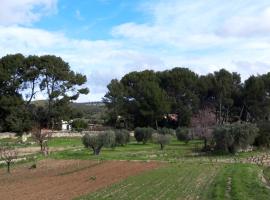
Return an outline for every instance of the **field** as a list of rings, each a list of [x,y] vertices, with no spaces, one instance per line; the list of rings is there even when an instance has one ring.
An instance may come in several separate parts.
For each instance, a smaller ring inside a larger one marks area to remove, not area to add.
[[[27,200],[44,199],[71,199],[74,197],[89,193],[123,179],[129,176],[135,175],[143,171],[149,170],[157,167],[160,165],[154,162],[148,163],[117,162],[113,161],[103,162],[91,161],[69,160],[68,161],[62,160],[48,160],[44,160],[37,163],[37,169],[31,169],[26,165],[17,167],[13,172],[12,176],[5,174],[2,169],[0,173],[0,190],[1,198],[8,200],[15,199]],[[121,169],[121,173],[117,172]]]
[[[94,156],[89,149],[84,149],[79,138],[54,138],[48,143],[52,151],[46,159],[36,151],[25,153],[27,160],[13,166],[11,175],[6,174],[4,166],[0,169],[0,194],[2,198],[7,199],[92,199],[106,199],[110,200],[129,199],[149,200],[154,199],[198,199],[205,200],[212,199],[216,200],[231,199],[243,200],[250,199],[270,199],[270,191],[269,187],[270,171],[267,167],[249,163],[249,158],[262,155],[266,153],[258,151],[238,154],[234,156],[230,155],[206,155],[198,152],[202,145],[202,141],[191,141],[188,145],[174,139],[163,151],[159,150],[159,146],[151,143],[145,144],[139,144],[134,141],[125,146],[113,148],[104,148],[99,156]],[[12,144],[23,150],[37,148],[36,144],[19,145],[13,140],[8,140]],[[37,169],[28,169],[33,163],[37,163]]]

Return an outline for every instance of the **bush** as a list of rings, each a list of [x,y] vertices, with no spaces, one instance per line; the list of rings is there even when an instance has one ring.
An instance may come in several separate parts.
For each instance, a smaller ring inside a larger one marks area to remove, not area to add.
[[[178,127],[176,130],[176,136],[179,141],[182,141],[186,143],[187,144],[191,139],[189,132],[189,129],[184,127],[180,128],[182,127]]]
[[[130,139],[130,135],[128,130],[122,129],[117,129],[119,130],[115,130],[115,135],[116,145],[120,145],[123,146],[127,144],[128,142],[129,144]]]
[[[155,130],[153,128],[147,127],[148,128],[144,127],[138,127],[135,129],[134,136],[137,142],[143,142],[143,144],[146,144],[148,140],[150,140]]]
[[[257,125],[259,129],[258,137],[257,137],[255,141],[255,145],[261,147],[265,147],[269,148],[270,146],[270,122],[266,121],[262,122],[259,122]]]
[[[215,145],[216,150],[224,152],[234,153],[242,149],[246,149],[249,146],[253,144],[258,134],[258,129],[255,124],[247,123],[240,124],[238,123],[233,123],[235,124],[225,125],[219,126],[215,128],[213,133],[214,135],[214,139],[216,146]]]
[[[160,134],[165,135],[175,135],[175,133],[174,129],[171,129],[169,128],[164,127],[158,130],[159,135]]]
[[[79,119],[77,119],[73,121],[72,124],[72,129],[74,129],[76,131],[80,132],[87,129],[88,128],[88,124],[85,120]]]
[[[82,142],[85,147],[93,150],[93,154],[95,155],[99,155],[100,151],[101,151],[102,147],[111,147],[115,145],[115,135],[114,131],[108,130],[109,131],[100,132],[102,133],[92,134],[86,133],[82,138]]]
[[[172,136],[168,134],[163,134],[155,133],[152,135],[152,139],[154,143],[159,144],[160,144],[160,149],[163,150],[165,146],[166,145],[170,143]]]

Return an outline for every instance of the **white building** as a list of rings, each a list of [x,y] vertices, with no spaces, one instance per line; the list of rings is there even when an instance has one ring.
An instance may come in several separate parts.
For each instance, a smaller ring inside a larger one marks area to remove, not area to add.
[[[65,131],[70,130],[72,129],[72,125],[70,124],[74,121],[70,120],[72,121],[67,121],[61,120],[61,130]]]

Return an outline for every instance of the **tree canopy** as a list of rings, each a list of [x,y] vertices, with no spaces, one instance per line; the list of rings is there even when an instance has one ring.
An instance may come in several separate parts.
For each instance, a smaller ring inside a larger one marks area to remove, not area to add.
[[[121,80],[113,79],[108,86],[108,91],[103,100],[108,109],[108,123],[115,124],[119,118],[124,119],[127,127],[145,127],[150,126],[154,128],[158,126],[166,126],[174,128],[181,126],[190,126],[192,117],[197,116],[200,111],[205,109],[210,110],[215,116],[215,124],[231,123],[235,121],[255,121],[268,119],[270,112],[270,73],[262,75],[252,76],[248,78],[245,82],[241,82],[241,76],[236,72],[230,72],[224,69],[204,75],[199,75],[187,68],[172,68],[174,69],[156,72],[149,70],[138,72],[132,72],[125,75]],[[174,119],[170,119],[173,113],[176,117]]]
[[[55,119],[63,118],[63,112],[67,112],[62,110],[68,109],[68,104],[69,102],[78,98],[80,94],[86,94],[90,91],[82,85],[87,81],[86,76],[71,70],[69,64],[64,61],[59,57],[53,55],[35,56],[30,55],[26,57],[21,54],[16,54],[14,55],[6,55],[0,59],[0,131],[12,131],[20,133],[31,129],[31,123],[41,122],[40,121],[39,117],[41,109],[32,104],[31,103],[38,94],[43,96],[46,100],[46,109],[43,110],[43,121],[46,120],[47,127],[51,128],[56,121]]]

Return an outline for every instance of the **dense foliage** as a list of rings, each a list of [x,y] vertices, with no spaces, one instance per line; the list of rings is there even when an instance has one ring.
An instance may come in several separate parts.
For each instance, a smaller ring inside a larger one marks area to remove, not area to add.
[[[116,145],[124,146],[125,145],[128,143],[129,143],[130,139],[130,134],[128,130],[122,129],[119,129],[115,130],[115,135]]]
[[[184,127],[178,127],[176,130],[176,134],[177,140],[182,141],[186,143],[188,143],[191,139],[191,137],[189,133],[190,132],[188,128]]]
[[[171,136],[175,135],[175,130],[173,129],[168,128],[164,127],[159,129],[158,128],[158,133],[162,135],[173,135]]]
[[[87,94],[89,89],[81,87],[86,81],[86,76],[75,72],[71,70],[69,64],[64,61],[59,57],[50,55],[38,56],[31,56],[25,57],[21,54],[3,56],[0,60],[0,131],[11,131],[21,133],[30,130],[33,124],[45,125],[49,128],[54,128],[62,118],[68,117],[69,109],[69,102],[78,98],[80,94]],[[40,114],[41,109],[32,102],[38,94],[42,94],[47,100],[41,116]]]
[[[87,129],[88,128],[88,124],[87,120],[79,119],[75,119],[74,121],[73,119],[72,125],[72,129],[76,131],[80,132]]]
[[[163,150],[165,146],[166,145],[170,143],[172,136],[168,134],[166,134],[154,133],[152,136],[152,138],[153,142],[160,145],[160,149]]]
[[[258,122],[257,125],[259,129],[258,137],[256,138],[255,143],[256,146],[265,147],[269,148],[270,146],[270,122],[268,121],[260,121],[262,122]]]
[[[113,79],[108,86],[108,91],[103,100],[108,110],[107,122],[112,125],[115,125],[119,117],[125,122],[125,127],[133,128],[134,127],[145,127],[149,126],[155,128],[162,126],[176,128],[180,126],[192,126],[192,117],[202,115],[199,111],[203,110],[203,118],[197,117],[197,121],[205,121],[200,129],[202,134],[206,135],[210,132],[205,131],[204,125],[210,126],[214,123],[219,124],[231,123],[237,121],[249,121],[268,120],[270,113],[270,73],[256,76],[251,76],[242,84],[240,75],[235,72],[230,72],[224,69],[201,76],[186,68],[174,68],[174,69],[157,72],[147,70],[140,72],[132,72],[126,75],[120,80]],[[171,118],[170,113],[178,117]],[[211,110],[211,114],[207,111]]]
[[[219,126],[214,129],[214,140],[216,144],[216,150],[219,151],[225,152],[234,153],[240,150],[244,150],[248,147],[254,143],[255,139],[258,135],[259,130],[255,124],[247,123],[239,124],[241,123],[233,123],[235,124],[231,124],[223,125]]]
[[[148,140],[149,141],[151,139],[152,135],[155,131],[155,130],[149,127],[137,127],[134,132],[134,136],[137,142],[143,142],[143,144],[146,144]]]

